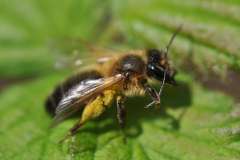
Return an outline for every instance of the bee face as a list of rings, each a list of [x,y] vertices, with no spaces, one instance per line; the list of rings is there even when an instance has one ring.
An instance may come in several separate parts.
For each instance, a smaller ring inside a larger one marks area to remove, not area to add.
[[[148,76],[158,80],[161,81],[163,80],[164,76],[164,74],[166,74],[165,77],[166,78],[165,80],[167,83],[175,85],[176,83],[174,77],[176,73],[175,69],[171,68],[168,62],[167,54],[163,51],[160,51],[156,49],[151,49],[147,51],[147,74]]]

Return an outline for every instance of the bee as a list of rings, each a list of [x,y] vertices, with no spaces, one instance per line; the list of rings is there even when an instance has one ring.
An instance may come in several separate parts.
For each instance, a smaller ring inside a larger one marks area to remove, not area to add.
[[[117,114],[117,118],[121,129],[125,127],[126,110],[124,104],[127,96],[148,94],[153,101],[146,106],[147,107],[160,104],[160,97],[165,83],[172,85],[176,84],[174,77],[177,71],[169,64],[168,53],[169,49],[175,37],[180,30],[180,26],[172,36],[167,46],[164,50],[153,49],[143,50],[135,50],[112,56],[109,58],[98,59],[93,69],[89,69],[72,76],[57,86],[46,100],[45,106],[48,113],[54,116],[52,126],[55,126],[79,111],[81,113],[81,117],[73,127],[69,131],[63,140],[76,134],[81,127],[88,121],[101,115],[104,111],[110,107],[113,102],[116,102]],[[149,84],[149,79],[154,79],[161,82],[160,91],[158,91]]]

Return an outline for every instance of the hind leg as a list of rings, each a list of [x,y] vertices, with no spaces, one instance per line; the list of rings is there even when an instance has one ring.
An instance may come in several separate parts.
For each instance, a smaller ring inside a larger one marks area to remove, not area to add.
[[[85,123],[90,120],[95,118],[101,115],[106,109],[111,104],[115,94],[115,91],[109,90],[105,90],[102,95],[100,95],[97,97],[84,108],[81,118],[69,131],[67,135],[61,140],[61,142],[74,135],[78,132],[78,131],[83,125]]]
[[[117,117],[119,125],[121,130],[121,135],[122,133],[124,143],[128,142],[127,141],[126,135],[123,129],[124,129],[126,122],[125,124],[126,120],[126,110],[124,105],[125,99],[126,98],[122,95],[120,95],[116,97],[117,109]]]
[[[61,143],[65,141],[65,140],[75,135],[81,127],[82,127],[83,123],[81,123],[81,119],[76,123],[75,123],[71,129],[69,129],[68,133],[58,142]]]
[[[81,117],[80,120],[76,121],[78,122],[74,124],[72,128],[71,127],[67,134],[61,141],[62,142],[67,139],[75,135],[78,131],[83,125],[83,124],[89,120],[94,118],[98,116],[105,110],[103,102],[101,99],[101,98],[97,97],[96,99],[87,105],[84,109]]]

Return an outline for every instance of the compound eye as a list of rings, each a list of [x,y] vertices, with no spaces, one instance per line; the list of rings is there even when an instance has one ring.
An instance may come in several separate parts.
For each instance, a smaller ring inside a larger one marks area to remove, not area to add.
[[[148,76],[152,77],[156,79],[160,80],[162,76],[163,78],[164,74],[164,68],[158,65],[150,64],[148,64],[147,67],[147,72]]]
[[[159,63],[160,59],[161,59],[161,55],[159,51],[160,50],[155,49],[151,49],[147,51],[148,57],[148,62],[151,63],[157,63],[155,64]]]
[[[152,64],[148,64],[147,67],[147,74],[148,76],[157,80],[162,81],[164,78],[165,71],[166,73],[165,78],[166,83],[170,84],[174,84],[172,85],[176,84],[175,79],[174,81],[174,76],[176,72],[169,73],[171,72],[167,71],[166,72],[163,66]]]

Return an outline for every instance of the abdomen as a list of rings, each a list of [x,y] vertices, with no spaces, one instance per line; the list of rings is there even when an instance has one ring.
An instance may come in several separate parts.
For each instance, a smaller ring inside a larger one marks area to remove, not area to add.
[[[55,111],[60,102],[66,93],[76,86],[77,85],[83,81],[88,80],[92,80],[102,78],[102,75],[98,72],[94,70],[90,71],[88,71],[80,73],[70,77],[67,79],[62,83],[56,86],[56,87],[53,91],[48,97],[46,100],[45,104],[45,108],[48,113],[52,116],[56,115],[55,114]]]

